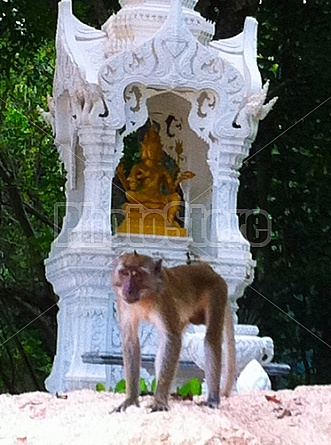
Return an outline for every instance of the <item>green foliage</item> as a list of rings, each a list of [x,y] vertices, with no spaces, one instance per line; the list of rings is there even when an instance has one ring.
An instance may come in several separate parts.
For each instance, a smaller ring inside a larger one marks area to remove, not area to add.
[[[145,379],[141,378],[140,377],[139,386],[139,392],[142,393],[147,393],[149,390],[146,382]]]
[[[155,393],[157,385],[157,383],[156,379],[153,379],[151,383],[151,392]]]
[[[125,393],[126,391],[126,381],[123,379],[116,384],[114,391],[116,393]],[[139,392],[141,393],[145,393],[149,392],[149,390],[146,382],[145,379],[141,378],[140,377],[139,386]]]
[[[105,385],[101,383],[97,383],[96,386],[96,391],[98,392],[102,392],[106,391],[106,389]]]
[[[34,209],[36,215],[31,215],[31,224],[34,234],[31,230],[31,237],[35,235],[37,249],[41,251],[43,258],[48,253],[50,244],[54,237],[52,225],[54,202],[64,200],[63,192],[64,178],[62,167],[59,161],[57,151],[53,144],[53,137],[50,130],[43,121],[38,110],[38,105],[47,109],[46,97],[51,91],[51,86],[54,70],[54,53],[53,42],[44,45],[28,59],[18,59],[16,68],[11,68],[8,77],[0,81],[0,90],[2,99],[0,115],[1,127],[0,152],[2,156],[2,168],[16,180],[17,189],[27,210]],[[9,245],[20,238],[15,229],[16,222],[10,218],[18,216],[11,211],[11,202],[5,203],[8,213],[5,211],[3,215],[8,224],[13,226],[14,232],[8,234],[9,238],[7,241]],[[45,225],[36,214],[41,214],[44,220],[49,219],[49,224]]]
[[[123,379],[119,381],[116,385],[114,391],[116,393],[125,393],[126,391],[126,381]]]
[[[124,148],[123,155],[121,161],[124,165],[124,171],[127,176],[132,169],[133,165],[140,161],[141,156],[140,149],[141,141],[139,140],[137,132],[134,132],[124,138]]]
[[[177,389],[177,394],[181,396],[185,397],[189,395],[202,395],[202,386],[200,380],[193,378],[190,380],[180,388]],[[153,379],[149,386],[144,378],[140,378],[139,385],[139,393],[144,394],[155,393],[157,385],[156,379]],[[121,379],[115,386],[114,393],[126,393],[126,383],[125,379]],[[101,392],[105,391],[106,389],[105,385],[101,383],[96,383],[96,391]],[[112,391],[111,387],[108,391]]]
[[[288,382],[330,383],[331,346],[331,301],[329,297],[331,291],[330,266],[331,247],[329,241],[330,234],[331,200],[329,185],[331,178],[330,126],[331,110],[329,83],[330,70],[328,65],[331,55],[331,42],[329,30],[331,15],[331,1],[320,0],[315,2],[263,2],[259,9],[258,18],[260,25],[259,48],[259,62],[264,79],[270,78],[270,96],[279,95],[279,101],[265,121],[261,122],[258,135],[250,156],[243,166],[239,199],[239,208],[259,208],[269,213],[272,223],[272,231],[268,245],[254,248],[253,252],[258,264],[255,281],[241,301],[240,321],[245,321],[245,315],[254,313],[259,317],[261,334],[271,336],[275,342],[277,361],[284,361],[292,365],[294,374]]]
[[[1,345],[0,354],[0,392],[20,393],[35,390],[43,390],[43,382],[49,374],[51,370],[52,360],[50,356],[46,351],[45,345],[43,344],[40,333],[31,329],[26,329],[20,335],[16,335],[16,329],[8,329],[8,324],[4,324],[6,320],[1,315],[0,340]]]
[[[178,388],[177,393],[182,396],[184,397],[190,395],[201,395],[202,393],[202,386],[200,381],[196,378],[193,378],[190,380],[180,388]]]
[[[44,388],[43,383],[50,371],[55,345],[56,322],[55,297],[51,288],[46,280],[43,262],[47,255],[54,237],[53,212],[54,204],[58,201],[64,201],[63,187],[64,177],[57,151],[53,144],[53,136],[41,117],[38,107],[47,108],[47,94],[51,93],[54,70],[54,42],[40,41],[38,48],[33,46],[33,36],[31,36],[31,50],[25,47],[26,36],[22,30],[20,45],[10,39],[9,27],[0,40],[0,51],[2,59],[0,81],[0,282],[0,391],[18,392]]]

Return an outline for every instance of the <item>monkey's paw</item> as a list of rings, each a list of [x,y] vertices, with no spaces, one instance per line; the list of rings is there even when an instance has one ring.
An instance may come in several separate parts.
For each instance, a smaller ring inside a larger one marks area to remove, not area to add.
[[[118,412],[125,412],[128,407],[133,405],[138,407],[140,406],[137,398],[128,398],[123,402],[118,406],[119,407],[113,409],[110,413],[110,414]]]
[[[207,401],[203,401],[196,404],[199,406],[205,406],[212,409],[218,409],[220,406],[219,401],[213,400],[205,400]]]
[[[152,412],[164,411],[168,411],[169,409],[168,405],[166,401],[160,401],[154,400],[154,402],[150,405],[151,411]]]
[[[201,404],[209,408],[213,409],[217,409],[219,408],[219,404],[218,402],[210,401],[206,401]]]

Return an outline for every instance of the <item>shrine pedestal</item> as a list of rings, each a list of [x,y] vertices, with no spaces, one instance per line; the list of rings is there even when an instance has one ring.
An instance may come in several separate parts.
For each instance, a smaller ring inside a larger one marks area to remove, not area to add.
[[[171,237],[187,237],[187,230],[183,228],[171,226],[168,222],[168,205],[163,209],[146,209],[143,205],[137,204],[128,204],[125,208],[125,219],[119,226],[116,233],[119,234],[136,234],[143,235],[141,234],[149,235]]]

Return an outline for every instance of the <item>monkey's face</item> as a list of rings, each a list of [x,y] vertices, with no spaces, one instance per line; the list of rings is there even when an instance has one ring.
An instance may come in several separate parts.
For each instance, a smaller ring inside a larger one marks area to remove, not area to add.
[[[121,255],[116,266],[115,267],[113,275],[113,285],[118,296],[127,303],[131,304],[158,293],[160,285],[161,265],[161,260],[155,262],[152,258],[134,253],[132,254],[125,254]]]

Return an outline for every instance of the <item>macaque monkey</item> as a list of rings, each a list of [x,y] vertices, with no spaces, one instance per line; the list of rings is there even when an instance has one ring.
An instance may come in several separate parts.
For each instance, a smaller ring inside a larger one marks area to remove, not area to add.
[[[225,343],[227,350],[227,376],[223,395],[229,396],[234,381],[235,373],[235,351],[233,323],[227,300],[227,284],[207,263],[201,262],[169,268],[162,267],[162,261],[135,252],[122,254],[115,265],[112,280],[116,292],[123,346],[123,355],[126,383],[126,400],[113,411],[121,412],[131,405],[138,406],[140,367],[140,346],[138,336],[138,325],[141,320],[153,323],[157,328],[159,335],[159,344],[155,362],[157,386],[151,411],[168,411],[168,394],[175,375],[181,349],[183,332],[189,323],[206,325],[206,333],[204,341],[205,357],[205,375],[208,388],[208,394],[205,405],[212,408],[218,408],[220,401],[220,385],[222,342],[222,332],[226,334]]]

